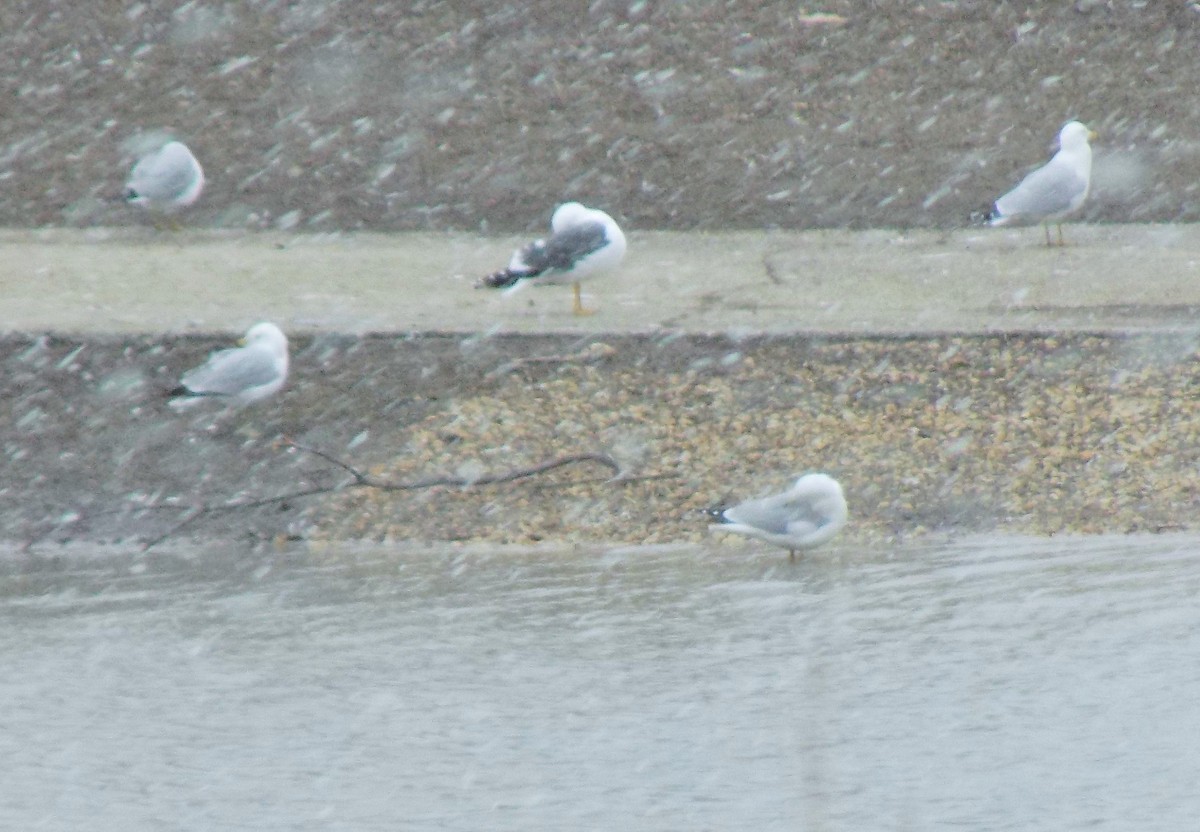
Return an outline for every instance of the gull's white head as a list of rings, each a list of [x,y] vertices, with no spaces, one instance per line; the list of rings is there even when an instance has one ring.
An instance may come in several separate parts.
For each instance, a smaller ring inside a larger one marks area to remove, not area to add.
[[[814,495],[827,495],[834,499],[844,501],[844,494],[841,485],[832,477],[823,473],[806,473],[798,478],[793,488]]]
[[[557,232],[586,221],[591,213],[590,209],[577,202],[567,202],[557,207],[551,218],[551,229]]]
[[[804,496],[818,512],[829,518],[829,536],[844,524],[848,516],[848,508],[842,487],[833,477],[823,473],[807,473],[798,478],[792,489],[793,493]]]
[[[241,342],[246,346],[250,347],[262,345],[268,348],[277,356],[287,356],[288,342],[286,336],[275,324],[268,322],[262,322],[250,327]]]
[[[1059,147],[1063,150],[1072,151],[1087,147],[1090,139],[1096,135],[1081,122],[1072,121],[1063,126],[1059,134]]]

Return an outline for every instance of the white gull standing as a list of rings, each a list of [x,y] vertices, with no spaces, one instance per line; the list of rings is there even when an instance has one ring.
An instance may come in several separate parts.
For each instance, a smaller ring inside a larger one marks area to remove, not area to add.
[[[1071,120],[1062,128],[1058,136],[1059,150],[1047,164],[1027,175],[1016,187],[996,200],[992,210],[986,217],[989,225],[997,226],[1016,221],[1040,222],[1044,224],[1047,246],[1051,245],[1049,222],[1054,221],[1057,227],[1059,247],[1064,244],[1060,220],[1081,208],[1089,192],[1092,161],[1092,152],[1089,141],[1097,135],[1080,122]]]
[[[625,236],[617,224],[606,212],[588,208],[577,202],[566,202],[554,211],[551,221],[552,234],[527,245],[514,252],[508,267],[484,277],[477,283],[477,287],[505,288],[524,282],[536,284],[553,283],[572,283],[574,287],[573,313],[577,315],[591,314],[582,306],[580,281],[617,269],[626,251]]]
[[[181,142],[170,141],[155,151],[141,158],[133,167],[123,193],[123,199],[132,204],[167,212],[192,205],[199,197],[204,187],[205,181],[203,170],[189,148]]]
[[[709,526],[711,531],[730,532],[760,539],[789,550],[793,559],[797,550],[810,549],[827,542],[837,534],[847,521],[848,511],[842,488],[836,480],[823,473],[810,473],[799,477],[789,490],[779,494],[744,502],[730,508],[706,510],[718,522]]]
[[[189,371],[182,376],[180,385],[170,391],[172,406],[178,408],[206,400],[217,400],[232,406],[241,407],[266,398],[278,392],[286,381],[289,364],[287,337],[274,323],[264,322],[249,328],[239,347],[215,351],[204,364]]]

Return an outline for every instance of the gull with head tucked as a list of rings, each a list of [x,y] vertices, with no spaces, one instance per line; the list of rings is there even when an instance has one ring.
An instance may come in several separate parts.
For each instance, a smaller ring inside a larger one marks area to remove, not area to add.
[[[141,158],[133,167],[122,196],[128,203],[165,212],[177,210],[192,204],[199,198],[205,183],[203,171],[195,157],[186,145],[177,141],[170,141],[151,153]]]
[[[822,473],[810,473],[799,477],[790,489],[782,493],[741,503],[732,507],[705,510],[718,521],[709,527],[711,531],[729,532],[760,539],[789,550],[790,557],[794,559],[796,551],[817,547],[831,540],[847,522],[848,511],[842,487],[834,478]]]
[[[503,288],[525,283],[572,283],[574,288],[573,312],[577,315],[591,314],[582,306],[580,281],[614,270],[623,259],[626,249],[626,238],[617,223],[605,212],[588,208],[577,202],[560,204],[551,218],[552,235],[527,245],[514,252],[507,268],[490,274],[478,281],[477,287]]]
[[[1054,221],[1057,227],[1059,247],[1064,244],[1060,220],[1081,208],[1089,192],[1092,161],[1092,152],[1089,141],[1097,136],[1079,121],[1070,121],[1062,128],[1058,136],[1059,150],[1047,164],[1030,173],[1013,189],[996,200],[991,211],[985,217],[989,225],[997,226],[1015,222],[1040,222],[1044,224],[1047,246],[1051,245],[1049,222]]]

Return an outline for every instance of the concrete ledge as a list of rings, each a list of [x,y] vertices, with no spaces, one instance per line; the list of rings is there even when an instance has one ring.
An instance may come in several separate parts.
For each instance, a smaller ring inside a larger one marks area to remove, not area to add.
[[[579,319],[570,314],[569,288],[543,287],[508,293],[473,289],[476,277],[504,263],[521,238],[482,238],[466,234],[326,235],[241,234],[202,231],[156,232],[146,229],[0,231],[0,282],[4,296],[2,331],[146,334],[241,330],[257,319],[274,319],[290,333],[313,331],[354,333],[428,331],[471,333],[520,332],[588,333],[677,331],[689,333],[857,333],[902,334],[1008,331],[1177,331],[1194,329],[1200,307],[1200,227],[1188,225],[1067,226],[1068,247],[1047,249],[1040,228],[963,230],[954,232],[848,231],[706,233],[632,232],[629,255],[621,273],[585,284],[585,296],[599,314]]]

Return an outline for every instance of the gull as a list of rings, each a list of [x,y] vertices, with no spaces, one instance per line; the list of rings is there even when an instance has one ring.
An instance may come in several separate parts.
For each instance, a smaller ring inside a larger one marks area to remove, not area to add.
[[[1015,221],[1043,222],[1047,246],[1052,246],[1048,224],[1053,220],[1057,226],[1058,246],[1064,245],[1061,219],[1077,211],[1089,193],[1092,156],[1089,140],[1096,138],[1096,134],[1078,121],[1070,121],[1062,128],[1058,136],[1059,150],[1048,163],[1027,175],[1016,187],[996,200],[992,210],[985,217],[989,225],[998,226]]]
[[[186,145],[177,141],[170,141],[154,152],[143,157],[133,166],[122,197],[131,204],[166,211],[172,211],[191,205],[199,198],[205,183],[203,171],[195,157]]]
[[[744,502],[730,508],[709,509],[705,512],[718,521],[709,527],[710,531],[730,532],[760,539],[789,550],[790,558],[794,559],[797,550],[814,548],[832,539],[847,522],[848,512],[842,488],[836,480],[823,473],[810,473],[799,477],[791,488],[783,493]]]
[[[626,246],[624,234],[614,220],[605,212],[588,208],[577,202],[566,202],[554,211],[551,221],[552,234],[527,245],[514,252],[507,268],[493,273],[479,280],[476,287],[504,288],[527,282],[533,284],[572,283],[574,288],[573,312],[577,315],[592,314],[582,306],[580,281],[614,270],[624,257]]]
[[[204,400],[218,400],[235,407],[245,406],[273,395],[282,388],[286,380],[289,363],[287,338],[274,323],[264,322],[252,326],[240,342],[241,346],[213,352],[204,364],[190,370],[182,376],[180,384],[169,392],[172,407],[183,408]]]

